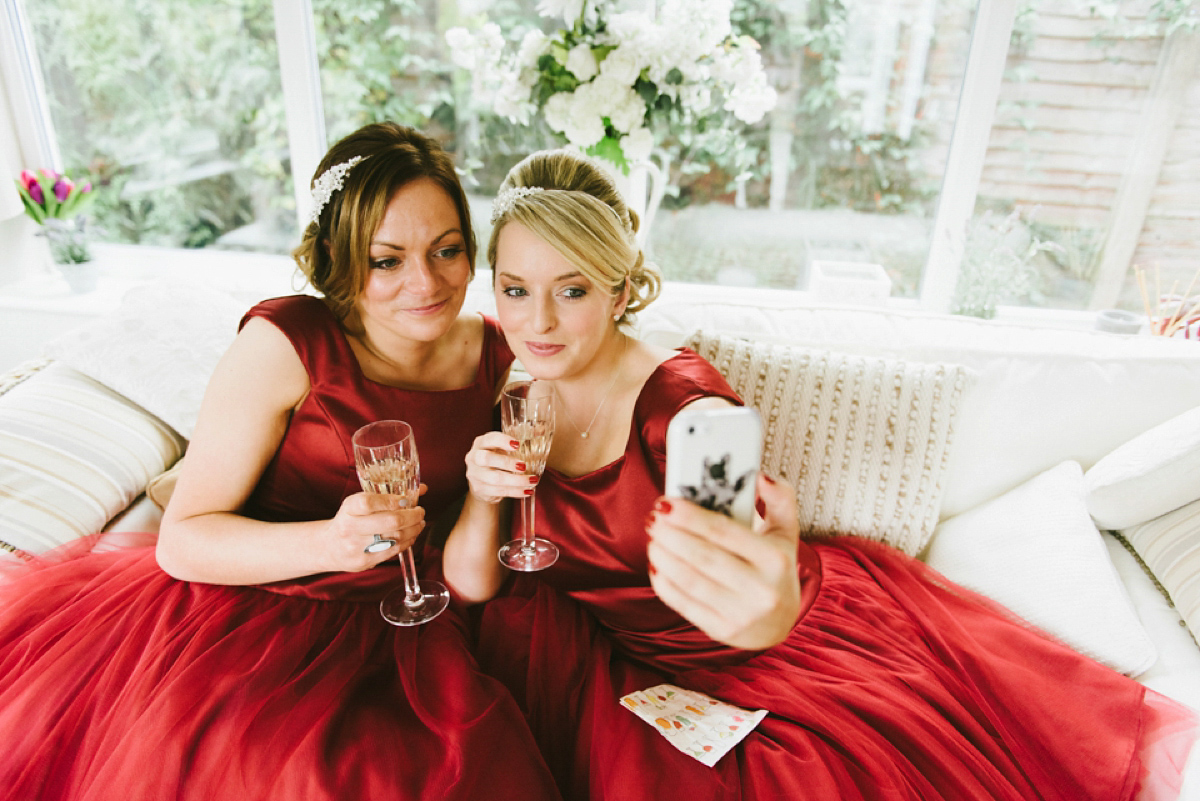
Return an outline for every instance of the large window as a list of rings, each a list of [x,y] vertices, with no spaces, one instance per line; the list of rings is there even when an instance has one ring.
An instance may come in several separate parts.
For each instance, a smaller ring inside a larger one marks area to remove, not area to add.
[[[1016,19],[959,278],[959,297],[968,307],[988,295],[991,283],[1004,284],[997,297],[1004,302],[1070,309],[1121,307],[1141,312],[1144,303],[1135,270],[1148,275],[1149,296],[1183,292],[1200,268],[1200,146],[1200,38],[1195,33],[1197,5],[1186,2],[1124,2],[1094,6],[1060,0],[1022,6]]]
[[[103,238],[116,242],[181,247],[278,248],[286,245],[276,234],[282,199],[292,196],[274,20],[270,1],[214,3],[201,0],[50,0],[22,4],[49,119],[59,166],[78,176],[88,172],[103,187],[95,214]]]
[[[1199,85],[1195,1],[1141,0],[1100,5],[1079,0],[735,0],[730,17],[733,36],[752,36],[778,102],[759,122],[727,128],[714,116],[659,125],[652,158],[666,177],[645,245],[670,281],[806,290],[816,261],[871,263],[884,267],[895,298],[915,299],[930,308],[989,316],[1000,305],[1071,309],[1143,306],[1134,266],[1154,269],[1161,287],[1185,284],[1200,262]],[[445,35],[452,28],[493,31],[513,50],[533,28],[550,35],[563,21],[538,16],[535,0],[6,0],[9,40],[28,44],[5,83],[33,95],[45,119],[16,121],[21,128],[40,127],[44,163],[91,174],[106,186],[96,220],[111,242],[287,253],[297,240],[298,215],[313,168],[328,143],[367,121],[393,118],[436,135],[454,153],[479,211],[476,228],[486,235],[486,205],[507,168],[531,150],[563,142],[541,118],[517,123],[481,102]],[[666,13],[672,3],[630,0],[600,6]]]

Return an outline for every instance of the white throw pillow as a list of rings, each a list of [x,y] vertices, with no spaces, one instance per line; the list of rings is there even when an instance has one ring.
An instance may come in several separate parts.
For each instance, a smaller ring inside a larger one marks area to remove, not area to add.
[[[53,363],[0,395],[0,547],[22,556],[38,554],[97,533],[144,490],[147,482],[179,458],[185,443],[169,426],[112,390],[65,365]]]
[[[224,293],[201,286],[160,283],[133,288],[126,294],[118,311],[92,324],[63,335],[47,345],[45,355],[99,381],[163,420],[185,438],[190,438],[206,386],[216,364],[236,336],[238,322],[249,306]]]
[[[1200,498],[1200,405],[1148,430],[1107,454],[1087,471],[1088,508],[1099,527],[1110,530],[1121,530],[1159,517]]]
[[[1126,529],[1120,532],[1131,545],[1169,596],[1195,638],[1200,642],[1200,499],[1152,520]]]
[[[1149,669],[1157,657],[1155,646],[1140,621],[1086,507],[1082,467],[1076,462],[1066,461],[990,501],[940,523],[924,560],[948,579],[991,598],[1031,624],[1086,655],[1130,676]]]
[[[960,366],[875,358],[697,332],[684,342],[720,371],[744,402],[761,412],[765,429],[763,469],[786,480],[796,487],[801,528],[805,535],[852,534],[883,542],[914,556],[923,549],[937,524],[957,409],[973,372]]]

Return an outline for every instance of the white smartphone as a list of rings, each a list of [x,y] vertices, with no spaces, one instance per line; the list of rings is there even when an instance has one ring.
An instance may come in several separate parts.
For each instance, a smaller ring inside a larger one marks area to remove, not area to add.
[[[728,407],[716,409],[694,409],[682,411],[673,418],[668,427],[666,443],[665,495],[685,498],[705,508],[723,513],[749,526],[753,519],[756,484],[762,453],[762,423],[757,411],[749,407]]]

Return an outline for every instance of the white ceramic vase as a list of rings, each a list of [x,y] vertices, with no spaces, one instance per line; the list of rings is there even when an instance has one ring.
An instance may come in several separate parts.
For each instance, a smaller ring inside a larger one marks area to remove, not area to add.
[[[636,162],[630,166],[629,174],[624,174],[616,165],[604,160],[599,161],[608,171],[630,210],[636,213],[639,219],[639,228],[635,239],[639,246],[645,249],[653,221],[664,195],[666,187],[666,170],[650,160]]]

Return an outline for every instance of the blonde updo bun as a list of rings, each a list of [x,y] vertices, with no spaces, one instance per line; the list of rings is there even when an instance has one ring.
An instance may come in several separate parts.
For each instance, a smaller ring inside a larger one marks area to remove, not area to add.
[[[590,159],[574,151],[561,149],[535,152],[513,167],[500,187],[498,206],[502,211],[494,221],[487,252],[489,264],[495,271],[498,235],[507,222],[518,222],[552,247],[593,282],[618,295],[628,286],[629,298],[619,323],[630,323],[633,315],[649,306],[661,293],[662,279],[657,266],[647,261],[635,238],[640,222],[636,213],[630,210],[606,171]],[[521,187],[545,189],[505,199],[505,191]]]

